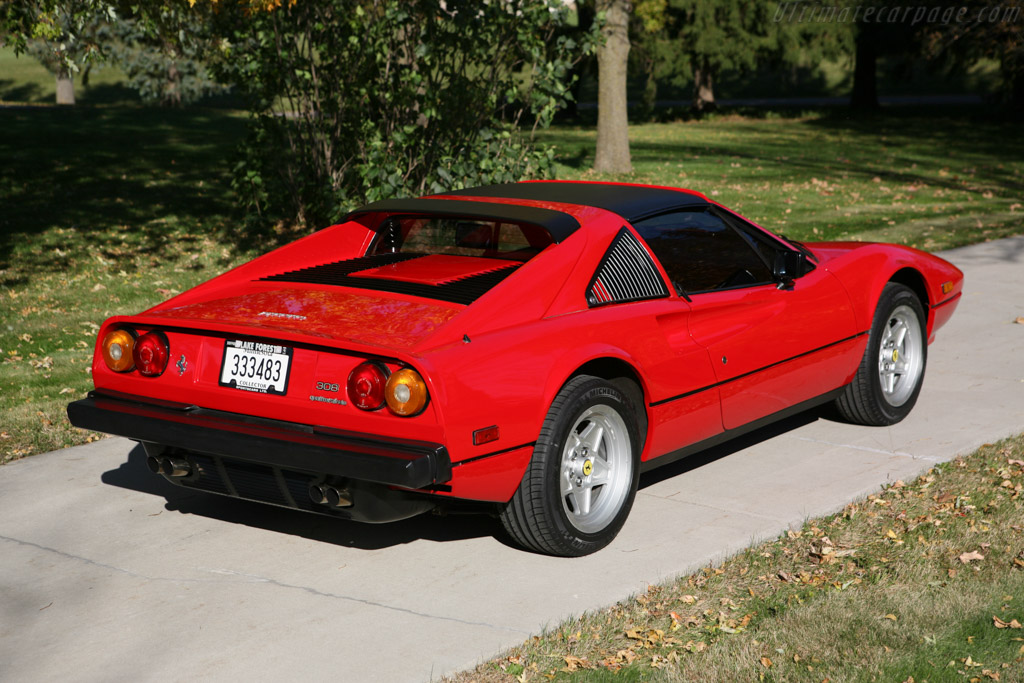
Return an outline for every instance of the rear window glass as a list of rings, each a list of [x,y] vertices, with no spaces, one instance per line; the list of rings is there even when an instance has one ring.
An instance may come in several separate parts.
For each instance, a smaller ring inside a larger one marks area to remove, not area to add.
[[[368,255],[393,253],[441,254],[526,261],[551,244],[553,240],[548,232],[540,226],[482,219],[443,217],[390,217],[382,224],[375,242]]]

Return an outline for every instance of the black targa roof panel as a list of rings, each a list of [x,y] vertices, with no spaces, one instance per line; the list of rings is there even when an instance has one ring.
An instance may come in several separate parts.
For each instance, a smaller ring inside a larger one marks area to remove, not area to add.
[[[557,202],[601,208],[618,214],[631,223],[658,214],[677,209],[709,205],[705,198],[687,192],[658,188],[600,183],[524,182],[526,183],[500,184],[465,189],[447,193],[451,195],[505,198]]]
[[[580,225],[576,218],[563,212],[542,208],[500,203],[445,199],[389,199],[372,203],[354,211],[347,215],[345,221],[357,215],[375,212],[385,212],[395,214],[426,214],[440,216],[481,218],[485,219],[534,224],[547,230],[555,242],[560,242],[579,229]]]

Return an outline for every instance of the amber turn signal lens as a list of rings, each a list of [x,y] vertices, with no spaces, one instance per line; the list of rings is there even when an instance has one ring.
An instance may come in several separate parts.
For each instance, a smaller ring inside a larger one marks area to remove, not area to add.
[[[114,329],[106,334],[101,345],[102,356],[107,366],[115,372],[127,372],[134,368],[133,354],[135,339],[132,333],[125,329]]]
[[[385,391],[385,395],[388,407],[394,413],[401,416],[412,416],[421,412],[426,405],[428,396],[426,384],[420,375],[414,370],[410,368],[404,368],[393,373],[388,379]]]
[[[141,374],[148,376],[160,376],[166,367],[169,357],[169,345],[164,333],[152,331],[145,334],[136,341],[132,355],[136,366]]]

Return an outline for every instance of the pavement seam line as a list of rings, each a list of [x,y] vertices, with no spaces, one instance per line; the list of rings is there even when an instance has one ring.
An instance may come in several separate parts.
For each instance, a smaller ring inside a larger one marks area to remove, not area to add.
[[[227,570],[219,570],[199,567],[198,570],[222,575],[242,577],[246,583],[264,583],[285,589],[300,590],[317,596],[331,598],[380,608],[429,619],[435,619],[472,626],[482,626],[496,630],[529,636],[532,632],[505,626],[499,626],[493,624],[419,612],[414,610],[354,597],[321,591],[314,588],[281,582],[274,579]],[[178,583],[238,583],[233,579],[216,579],[155,577],[137,573],[127,569],[110,565],[29,541],[0,535],[0,540],[52,553],[61,557],[144,580]]]
[[[674,498],[675,494],[671,496],[660,496],[642,491],[637,494],[671,502],[688,504],[730,514],[738,514],[787,525],[789,521],[780,517],[774,517],[746,511],[724,508],[683,498]]]
[[[932,456],[921,456],[899,451],[894,451],[850,444],[839,443],[807,437],[799,436],[792,436],[792,438],[799,440],[837,447],[888,455],[897,456],[937,463],[943,460]]]

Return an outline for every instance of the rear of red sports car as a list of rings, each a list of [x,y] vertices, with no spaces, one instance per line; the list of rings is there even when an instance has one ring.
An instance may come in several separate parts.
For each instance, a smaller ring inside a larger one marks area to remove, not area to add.
[[[136,316],[109,318],[100,329],[93,365],[94,393],[68,407],[71,421],[78,426],[133,438],[145,446],[149,468],[181,486],[369,522],[391,521],[429,510],[443,497],[504,502],[514,493],[533,440],[529,435],[545,408],[526,401],[496,406],[504,389],[487,385],[489,373],[507,383],[506,370],[530,355],[530,331],[519,334],[506,353],[519,359],[504,363],[473,337],[495,330],[521,329],[538,320],[569,278],[587,238],[575,217],[541,208],[446,201],[447,210],[466,215],[426,217],[409,213],[440,206],[414,206],[414,201],[364,213],[245,265]]]

